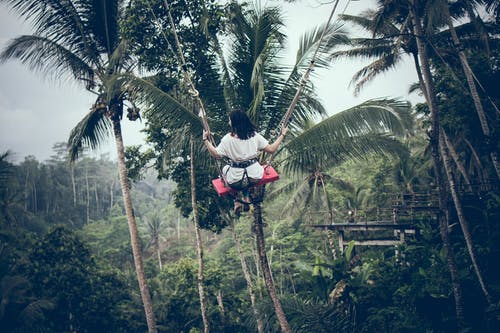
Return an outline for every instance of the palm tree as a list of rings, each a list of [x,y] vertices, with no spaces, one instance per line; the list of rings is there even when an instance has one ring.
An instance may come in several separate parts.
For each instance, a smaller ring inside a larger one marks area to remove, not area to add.
[[[273,195],[278,195],[282,193],[291,193],[288,200],[283,206],[282,212],[289,215],[298,213],[302,216],[307,216],[314,212],[325,211],[324,219],[333,224],[334,208],[331,203],[331,199],[326,189],[327,184],[342,188],[352,188],[345,181],[333,177],[326,171],[344,161],[353,160],[359,160],[371,154],[396,154],[405,155],[405,149],[393,136],[403,136],[413,129],[410,104],[396,100],[384,99],[374,99],[338,113],[313,126],[304,129],[287,143],[284,150],[287,154],[284,160],[284,169],[290,171],[292,175],[299,178],[299,182],[291,182],[274,190]],[[327,232],[327,237],[330,243],[333,256],[337,257],[331,234]]]
[[[14,165],[9,162],[10,151],[7,151],[0,154],[0,225],[5,226],[12,226],[17,224],[18,217],[28,213],[23,206],[21,198],[22,191],[14,187],[10,184],[14,178],[15,172]]]
[[[216,43],[211,35],[212,44],[221,58],[217,65],[220,69],[219,77],[194,73],[193,77],[202,98],[210,100],[212,104],[208,111],[210,124],[216,137],[225,132],[228,108],[238,107],[245,109],[267,138],[277,126],[294,96],[302,73],[309,64],[314,49],[317,45],[324,27],[320,27],[305,36],[301,41],[294,66],[288,70],[280,61],[280,53],[284,48],[285,37],[281,31],[283,24],[279,8],[259,8],[245,9],[234,0],[229,6],[231,20],[228,25],[227,39],[232,46],[229,54],[225,55],[219,47],[221,42]],[[189,122],[191,132],[200,135],[202,127],[200,121],[186,104],[181,102],[185,95],[179,95],[180,88],[175,87],[168,93],[179,98],[164,99],[165,93],[150,85],[142,85],[134,78],[130,83],[136,86],[144,99],[151,106],[148,116],[155,124],[161,124],[171,133],[177,128],[181,128]],[[326,111],[317,98],[312,85],[308,84],[304,88],[302,97],[297,104],[291,127],[297,127],[308,119],[317,115],[325,115]],[[316,60],[316,66],[321,68],[328,67],[327,56],[335,45],[346,40],[344,34],[336,27],[329,25],[325,39]],[[287,333],[290,329],[275,293],[274,283],[271,278],[266,278],[266,285],[275,305],[281,327]],[[261,258],[262,267],[267,277],[271,277],[265,252],[265,243],[263,238],[258,237],[259,251]],[[255,224],[262,220],[260,205],[256,210]],[[263,237],[263,231],[257,235]],[[219,90],[220,82],[224,85]],[[181,149],[177,153],[184,154]],[[217,94],[224,92],[223,96]]]
[[[144,221],[145,225],[144,224],[145,233],[148,235],[149,239],[148,243],[145,247],[153,246],[156,255],[158,260],[159,269],[162,270],[162,261],[161,256],[160,243],[164,238],[161,233],[168,227],[165,222],[157,212],[152,212],[154,213],[149,214],[144,217]]]
[[[410,13],[412,17],[422,67],[424,76],[422,86],[431,112],[432,126],[432,131],[437,133],[431,133],[431,146],[433,150],[433,158],[436,167],[440,164],[446,173],[447,178],[450,190],[460,224],[463,232],[470,258],[483,293],[489,305],[491,305],[493,301],[476,258],[476,253],[472,241],[469,225],[463,213],[462,203],[458,196],[455,184],[454,176],[451,170],[449,151],[446,146],[445,139],[439,123],[437,104],[437,100],[427,51],[427,45],[422,40],[426,34],[421,27],[419,13],[419,9],[421,5],[417,0],[411,0]],[[442,159],[442,163],[438,161],[439,157],[434,157],[434,154],[440,155]],[[433,140],[437,140],[433,147],[432,144]],[[492,156],[494,163],[496,159]]]
[[[301,186],[305,189],[309,188],[310,192],[302,192],[313,196],[302,198],[298,195],[294,205],[299,208],[301,200],[308,202],[314,198],[314,193],[321,189],[323,193],[322,199],[332,219],[333,210],[329,202],[328,196],[324,189],[326,183],[348,188],[346,183],[328,176],[324,171],[349,160],[360,160],[372,154],[390,154],[404,156],[408,154],[405,148],[394,136],[403,136],[412,130],[413,125],[409,103],[385,99],[387,100],[371,100],[337,114],[321,122],[293,138],[285,147],[287,155],[284,165],[284,169],[290,171],[293,175],[306,175],[302,183],[309,186]]]
[[[439,192],[439,207],[441,213],[439,217],[440,234],[443,241],[446,256],[450,271],[455,300],[455,306],[459,328],[464,328],[463,306],[461,296],[461,287],[457,276],[456,265],[454,264],[453,253],[450,244],[448,229],[447,215],[443,216],[443,212],[445,212],[444,182],[442,174],[442,162],[439,157],[440,153],[439,148],[442,142],[440,132],[440,127],[435,90],[433,79],[430,69],[427,45],[423,40],[425,35],[422,28],[418,8],[418,3],[414,0],[410,0],[410,16],[412,21],[418,49],[419,58],[422,68],[423,75],[420,82],[429,107],[431,112],[431,126],[430,143]]]
[[[453,24],[452,17],[450,11],[448,1],[442,1],[435,6],[437,6],[436,10],[440,10],[444,13],[446,24],[452,37],[453,43],[457,49],[458,56],[465,75],[471,96],[474,102],[475,109],[478,116],[486,143],[491,146],[492,135],[489,123],[478,93],[474,78],[474,74],[472,71],[467,58],[463,50],[456,30]],[[490,155],[498,179],[500,179],[500,164],[496,150],[496,149],[489,147]]]
[[[418,58],[418,51],[411,30],[410,20],[405,17],[401,17],[396,20],[380,19],[380,15],[379,11],[373,10],[366,10],[358,16],[350,15],[341,15],[340,18],[344,21],[362,29],[372,36],[369,38],[351,38],[349,48],[345,50],[340,50],[332,53],[331,58],[333,60],[343,57],[374,60],[355,73],[350,83],[355,85],[354,93],[358,94],[364,86],[379,75],[391,70],[395,70],[402,62],[406,60],[405,56],[409,55],[416,65],[417,75],[421,76]]]
[[[457,318],[461,326],[464,322],[460,283],[458,279],[457,270],[449,237],[446,209],[446,204],[444,180],[442,173],[443,167],[440,157],[440,126],[435,91],[430,70],[428,51],[428,45],[422,41],[424,35],[415,0],[411,0],[407,2],[379,2],[379,10],[365,13],[365,16],[357,17],[346,17],[347,21],[354,22],[373,34],[373,38],[365,38],[353,41],[358,48],[335,54],[331,57],[344,56],[350,56],[368,58],[375,58],[376,60],[361,70],[355,75],[354,80],[358,81],[357,89],[361,88],[364,83],[372,79],[378,74],[394,67],[401,58],[402,52],[411,54],[414,62],[421,89],[431,110],[431,120],[430,145],[436,180],[439,188],[439,204],[441,213],[439,218],[440,232],[444,247],[450,272],[455,300]]]
[[[121,124],[126,100],[132,102],[133,98],[122,81],[118,80],[118,74],[131,73],[134,66],[127,42],[120,38],[119,21],[127,2],[119,0],[109,1],[74,0],[70,1],[55,0],[39,1],[3,0],[23,18],[31,22],[34,28],[34,34],[17,37],[9,43],[0,56],[0,60],[18,59],[30,68],[39,72],[46,76],[54,76],[57,80],[65,76],[85,85],[86,89],[98,95],[97,99],[91,110],[77,125],[71,132],[69,142],[71,159],[75,160],[83,148],[95,148],[112,132],[115,139],[118,158],[118,166],[122,192],[129,228],[136,271],[149,332],[157,332],[149,290],[145,278],[137,228],[131,197],[125,162]],[[128,115],[130,119],[137,119],[137,110],[132,104]]]
[[[232,51],[222,64],[227,66],[223,71],[229,74],[229,78],[224,81],[226,87],[225,91],[233,92],[229,96],[235,96],[236,100],[232,101],[232,105],[244,108],[267,137],[279,124],[280,120],[294,96],[302,73],[310,60],[324,27],[320,27],[302,38],[297,55],[296,62],[290,72],[286,72],[278,60],[279,53],[283,50],[283,44],[286,37],[280,32],[283,25],[279,11],[275,8],[255,8],[245,12],[236,3],[232,3],[233,17],[229,35],[233,46]],[[256,236],[259,260],[267,290],[271,298],[277,318],[283,332],[291,332],[290,327],[277,295],[268,262],[262,225],[263,221],[261,204],[254,204],[254,229]],[[317,99],[311,85],[306,85],[303,96],[299,101],[294,112],[294,118],[291,124],[292,128],[299,126],[315,114],[324,115],[325,111]],[[345,41],[343,34],[331,25],[327,30],[325,41],[321,48],[316,63],[318,67],[327,67],[326,55],[339,41]],[[258,188],[254,196],[262,198],[265,188]]]

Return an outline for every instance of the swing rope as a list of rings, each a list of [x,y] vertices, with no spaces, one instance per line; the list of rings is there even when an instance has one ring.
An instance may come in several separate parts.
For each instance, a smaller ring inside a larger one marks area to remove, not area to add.
[[[189,91],[191,95],[196,101],[200,110],[200,115],[204,129],[207,133],[211,133],[207,119],[206,112],[202,101],[191,79],[191,76],[188,70],[185,58],[183,54],[182,47],[176,29],[177,31],[171,12],[171,8],[168,0],[164,0],[164,4],[167,11],[170,24],[172,26],[172,30],[177,48],[178,53],[188,86],[190,87]],[[313,69],[317,55],[322,44],[324,38],[329,27],[340,0],[336,0],[335,4],[331,12],[326,25],[321,34],[317,47],[314,52],[309,65],[299,82],[299,85],[294,97],[282,119],[279,124],[280,126],[289,122],[292,114],[303,90],[308,81],[310,73]],[[212,135],[209,135],[209,139],[214,146],[215,144]],[[269,164],[272,160],[272,155]]]
[[[215,142],[211,134],[210,129],[207,119],[206,113],[203,102],[200,97],[198,91],[192,81],[191,76],[188,70],[186,61],[183,52],[181,44],[176,29],[177,31],[171,12],[170,5],[168,0],[164,0],[164,5],[167,10],[169,20],[172,30],[177,48],[177,52],[179,57],[181,61],[181,67],[184,73],[184,77],[188,85],[189,89],[189,93],[198,105],[199,109],[199,115],[202,121],[202,125],[204,130],[209,134],[208,138],[215,147]]]
[[[309,76],[314,67],[316,58],[324,38],[329,27],[335,12],[340,0],[337,0],[334,5],[327,22],[318,41],[317,46],[314,52],[309,65],[299,81],[299,85],[296,92],[294,97],[291,102],[286,112],[282,118],[279,124],[280,129],[284,124],[288,124],[290,122],[291,116],[300,97],[303,89],[309,80]],[[274,155],[273,153],[268,160],[267,165],[271,165]]]
[[[171,8],[168,0],[164,0],[164,5],[167,10],[169,20],[175,40],[178,55],[181,61],[182,69],[189,88],[189,93],[196,101],[199,107],[199,116],[201,117],[204,130],[208,133],[210,142],[215,146],[214,138],[211,136],[205,109],[202,101],[192,81],[190,73],[187,69],[187,65],[183,53],[181,44],[177,33],[176,28],[171,12]],[[299,81],[299,85],[295,94],[286,112],[280,121],[279,126],[286,124],[290,121],[293,112],[303,90],[308,81],[310,73],[313,69],[317,55],[322,45],[323,40],[330,26],[331,22],[340,0],[336,0],[335,4],[331,12],[327,22],[319,38],[317,47],[314,52],[309,65]],[[266,169],[271,165],[274,154],[272,154],[267,164]],[[258,198],[255,202],[255,204],[263,200]],[[261,186],[265,192],[265,184]],[[350,0],[346,3],[349,4]]]

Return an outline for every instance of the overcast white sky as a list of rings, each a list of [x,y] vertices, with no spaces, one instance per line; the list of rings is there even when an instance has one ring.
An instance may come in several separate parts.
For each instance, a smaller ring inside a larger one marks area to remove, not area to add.
[[[31,73],[21,63],[11,61],[0,65],[0,153],[10,150],[14,155],[14,160],[21,161],[26,155],[33,155],[41,162],[52,156],[52,147],[54,143],[67,141],[70,131],[88,111],[95,97],[86,92],[75,84],[67,83],[48,82],[35,73]],[[353,89],[348,86],[353,73],[361,67],[361,63],[342,61],[333,64],[330,70],[317,73],[319,77],[313,81],[317,86],[318,93],[331,115],[371,98],[384,97],[395,97],[407,99],[414,103],[423,99],[413,94],[408,96],[407,92],[410,85],[417,80],[412,64],[409,60],[397,68],[397,70],[381,76],[367,86],[358,97],[353,97]],[[327,21],[333,4],[322,5],[316,0],[302,0],[292,5],[283,4],[288,37],[288,55],[291,63],[297,49],[300,35],[320,24]],[[22,34],[30,34],[29,26],[23,23],[2,4],[0,8],[0,48],[3,48],[9,39]],[[122,124],[125,145],[142,144],[143,137],[140,131],[144,126],[139,121],[131,122],[124,118]],[[346,13],[355,14],[373,4],[374,0],[350,1]],[[108,144],[104,145],[96,154],[110,153],[111,158],[116,157],[114,140],[110,137]],[[341,0],[336,12],[341,14],[349,0]],[[279,1],[268,1],[273,5]]]

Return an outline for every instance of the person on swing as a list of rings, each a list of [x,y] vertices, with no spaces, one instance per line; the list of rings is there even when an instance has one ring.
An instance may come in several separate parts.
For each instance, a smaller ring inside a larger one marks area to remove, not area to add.
[[[203,136],[203,140],[209,152],[213,157],[218,158],[227,157],[230,161],[222,170],[226,183],[232,188],[243,193],[243,200],[235,200],[234,205],[234,212],[238,215],[242,208],[247,208],[250,202],[248,190],[249,186],[257,184],[264,175],[264,169],[258,162],[258,156],[261,151],[272,154],[277,150],[284,138],[288,130],[287,126],[282,126],[280,135],[271,145],[262,135],[257,132],[257,128],[252,122],[245,112],[236,109],[229,114],[229,124],[231,131],[224,136],[218,146],[214,147],[209,139],[211,134],[204,131]]]

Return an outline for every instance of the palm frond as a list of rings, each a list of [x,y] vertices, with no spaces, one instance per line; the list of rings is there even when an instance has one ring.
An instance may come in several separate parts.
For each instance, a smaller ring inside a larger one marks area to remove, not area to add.
[[[97,40],[100,51],[111,55],[119,43],[119,28],[118,24],[119,14],[119,5],[120,1],[115,0],[111,1],[91,1],[92,5],[88,14],[89,18],[89,22],[93,37]]]
[[[447,22],[447,13],[450,9],[446,8],[448,5],[448,1],[440,0],[430,0],[425,2],[425,7],[424,11],[426,14],[426,30],[429,35],[431,35],[436,32],[442,27],[447,25],[446,20]]]
[[[230,26],[230,37],[232,45],[231,51],[228,55],[227,65],[230,70],[234,90],[237,100],[234,104],[250,111],[250,115],[256,123],[260,125],[260,119],[256,118],[258,111],[262,107],[263,101],[271,86],[282,81],[282,68],[275,65],[279,59],[278,54],[283,49],[284,36],[282,32],[283,22],[279,12],[276,8],[257,8],[243,12],[240,6],[234,3],[233,22]],[[262,88],[266,86],[266,91]]]
[[[253,97],[248,113],[251,118],[256,119],[258,106],[260,106],[264,97],[264,76],[263,78],[264,71],[264,67],[266,60],[266,55],[261,53],[257,57],[253,65],[251,77],[250,81],[250,85],[253,90]]]
[[[396,34],[398,30],[394,26],[391,22],[394,22],[394,18],[399,14],[402,9],[402,4],[395,1],[386,1],[383,5],[379,5],[378,10],[374,12],[372,18],[373,22],[371,31],[373,36],[378,36],[390,34]]]
[[[309,184],[308,179],[304,179],[297,185],[286,188],[282,193],[288,193],[287,197],[288,199],[282,207],[280,215],[281,219],[285,216],[294,216],[301,213],[306,205],[310,202],[311,196],[311,192],[309,188]]]
[[[416,82],[416,83],[411,84],[408,90],[408,92],[409,94],[414,93],[422,94],[422,90],[420,84]]]
[[[397,50],[394,50],[395,52],[384,55],[355,73],[352,78],[350,84],[355,84],[355,88],[354,93],[357,96],[365,85],[374,79],[380,74],[388,71],[395,68],[398,63],[402,59],[401,56]]]
[[[371,134],[364,134],[356,136],[338,137],[334,135],[328,136],[308,136],[308,138],[299,136],[291,141],[286,147],[289,155],[283,163],[284,170],[293,174],[305,173],[309,171],[314,167],[321,169],[325,169],[332,167],[349,160],[362,160],[367,158],[370,154],[391,155],[397,156],[408,153],[405,147],[397,140],[385,134],[377,133]]]
[[[29,303],[19,314],[19,318],[23,324],[31,325],[44,319],[44,312],[55,308],[55,304],[52,300],[40,299]]]
[[[300,41],[295,63],[293,67],[285,81],[275,87],[276,88],[281,87],[277,94],[270,94],[266,100],[266,104],[273,105],[276,110],[276,114],[281,116],[285,113],[294,97],[299,86],[302,74],[301,73],[309,65],[313,55],[317,48],[322,33],[325,28],[325,24],[303,35]],[[302,88],[301,96],[296,106],[293,114],[292,127],[301,127],[306,120],[313,117],[326,115],[326,111],[316,95],[311,82]],[[348,39],[339,26],[331,24],[327,29],[323,40],[316,55],[315,68],[325,68],[329,66],[330,62],[328,58],[333,48],[340,44],[348,43]],[[278,124],[280,118],[276,117],[270,119],[268,126],[269,130],[274,129]]]
[[[301,77],[301,73],[309,65],[313,55],[317,48],[325,25],[318,27],[310,32],[303,35],[300,41],[295,64],[284,82],[278,83],[274,86],[274,91],[279,91],[279,94],[270,94],[266,100],[266,104],[271,105],[277,110],[272,118],[267,121],[268,125],[268,131],[274,129],[278,124],[282,116],[288,108],[296,93],[300,83]],[[314,92],[313,84],[309,82],[303,87],[300,98],[295,108],[292,121],[292,127],[301,127],[307,120],[313,117],[326,115],[326,110]],[[341,44],[348,44],[348,39],[345,34],[338,25],[330,25],[327,29],[324,39],[317,52],[315,64],[315,68],[325,68],[330,65],[329,56],[333,48]]]
[[[3,184],[2,185],[10,179],[14,174],[14,167],[8,160],[8,159],[11,154],[12,153],[8,150],[0,154],[0,184]]]
[[[158,122],[166,125],[165,128],[180,128],[189,125],[192,132],[201,134],[202,130],[202,126],[200,118],[186,105],[157,87],[149,81],[130,74],[124,74],[117,76],[117,80],[122,81],[123,86],[127,86],[134,96],[138,96],[138,101],[144,104],[147,108],[147,114],[151,122]]]
[[[344,57],[361,59],[361,60],[374,58],[382,56],[393,52],[393,47],[392,43],[386,40],[380,39],[357,38],[351,40],[353,47],[346,50],[342,50],[334,52],[330,55],[330,59],[333,60]]]
[[[231,104],[237,100],[235,90],[235,88],[230,75],[230,71],[222,48],[217,37],[210,35],[211,40],[214,48],[218,56],[218,62],[214,65],[217,66],[218,72],[222,73],[222,77],[221,81],[223,86],[223,91],[224,103],[226,107],[226,111],[228,114],[233,107],[235,107]]]
[[[174,157],[179,156],[183,156],[185,157],[189,155],[189,148],[191,136],[191,133],[188,126],[183,126],[178,128],[174,128],[167,130],[165,143],[164,148],[162,151],[162,162],[164,166],[168,165]]]
[[[351,23],[358,27],[362,28],[363,29],[367,32],[372,32],[373,28],[373,21],[372,16],[373,18],[374,12],[372,11],[366,11],[359,15],[353,15],[343,14],[339,15],[339,19],[345,22]]]
[[[128,72],[132,63],[132,58],[130,52],[129,44],[125,41],[121,41],[112,52],[109,59],[108,68],[111,69],[124,68]]]
[[[48,0],[44,1],[26,0],[4,0],[9,7],[32,25],[34,29],[34,34],[46,37],[54,42],[65,46],[80,57],[89,61],[95,64],[99,63],[98,51],[94,40],[90,37],[88,24],[89,20],[88,14],[91,10],[92,2],[88,1],[70,1]]]
[[[338,113],[324,120],[315,126],[302,133],[301,137],[308,138],[310,134],[317,136],[326,137],[345,138],[374,132],[385,133],[389,132],[398,136],[403,136],[413,129],[413,119],[409,102],[405,102],[397,99],[372,99]]]
[[[93,69],[83,60],[70,50],[48,38],[36,35],[24,35],[11,40],[0,55],[0,62],[4,62],[11,59],[18,59],[32,70],[41,72],[45,76],[60,80],[61,76],[70,75],[76,79],[87,83],[93,80]]]
[[[288,318],[293,332],[302,333],[322,333],[333,332],[346,333],[355,331],[354,311],[346,307],[340,307],[336,304],[330,304],[317,300],[302,299],[296,296],[287,296],[285,295],[280,297],[280,302]],[[264,317],[264,330],[267,332],[273,332],[273,323],[277,320],[275,313],[272,309],[272,303],[269,301],[258,303],[259,313],[269,314]]]
[[[98,147],[108,138],[111,133],[111,123],[103,111],[92,108],[90,112],[72,129],[68,142],[69,153],[71,161],[75,161],[83,150],[87,148],[94,149]]]
[[[340,24],[330,24],[327,28],[322,42],[318,49],[318,44],[320,41],[321,36],[325,28],[326,24],[323,24],[309,32],[302,35],[299,41],[299,48],[297,52],[294,68],[294,70],[298,70],[303,69],[308,66],[315,51],[318,50],[315,61],[315,68],[326,68],[330,66],[330,62],[329,55],[335,47],[342,45],[350,45],[350,40],[345,32],[342,28]]]

